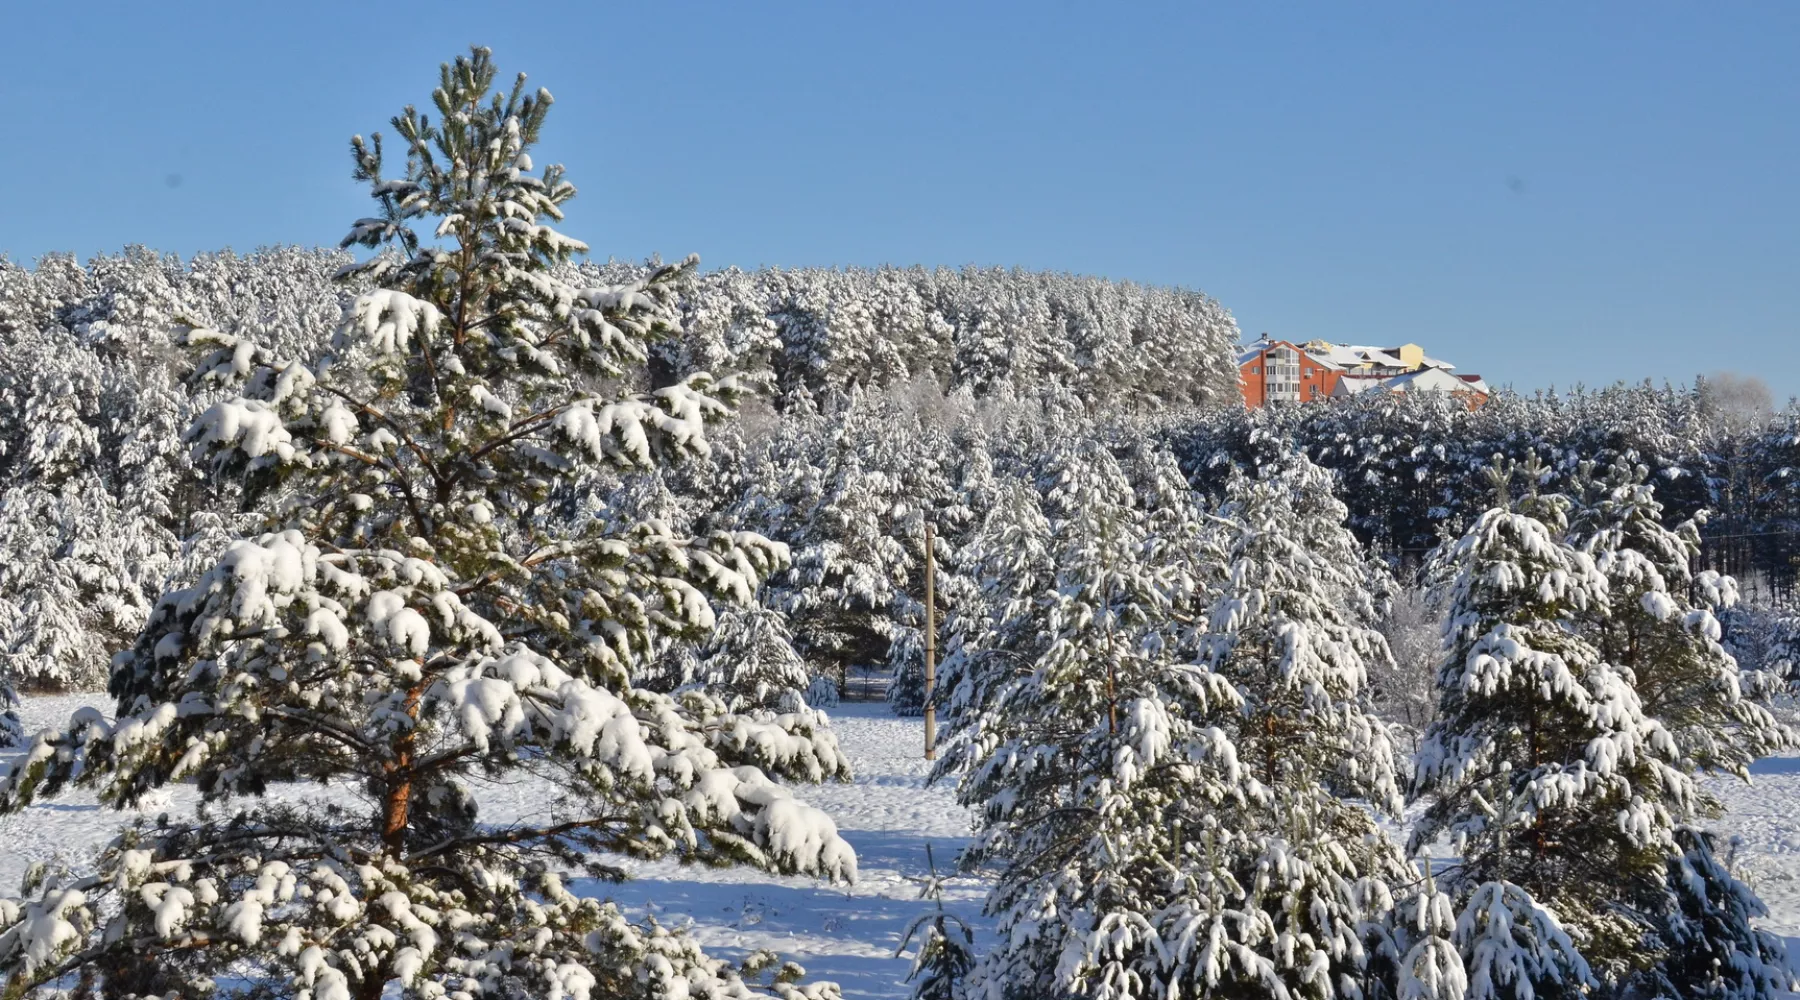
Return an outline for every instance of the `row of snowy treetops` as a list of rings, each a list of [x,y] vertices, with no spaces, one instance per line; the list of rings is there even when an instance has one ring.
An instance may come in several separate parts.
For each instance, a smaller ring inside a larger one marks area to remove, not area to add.
[[[753,528],[794,546],[802,561],[773,579],[762,603],[780,612],[813,666],[792,671],[842,676],[846,665],[916,660],[923,520],[932,516],[953,548],[987,508],[968,478],[982,462],[1015,467],[1082,422],[1099,422],[1116,440],[1154,439],[1170,448],[1197,489],[1216,499],[1228,469],[1254,470],[1292,446],[1332,472],[1356,536],[1394,565],[1411,567],[1487,505],[1477,470],[1495,454],[1543,456],[1558,489],[1586,462],[1645,464],[1673,524],[1702,514],[1703,565],[1738,575],[1757,607],[1726,622],[1735,641],[1760,653],[1784,619],[1766,608],[1792,598],[1800,541],[1800,410],[1760,416],[1716,405],[1704,382],[1688,389],[1636,387],[1524,397],[1503,393],[1474,413],[1425,394],[1250,411],[1237,405],[1229,352],[1236,330],[1211,300],[1195,295],[1053,275],[913,270],[691,274],[671,293],[682,331],[648,345],[645,360],[625,362],[626,384],[666,386],[696,371],[734,371],[752,390],[747,423],[729,428],[707,457],[674,473],[608,470],[558,485],[561,502],[601,512],[662,502],[654,516]],[[196,258],[185,266],[138,249],[81,266],[52,257],[30,270],[0,264],[0,549],[0,678],[31,689],[95,687],[105,679],[107,652],[137,633],[166,579],[189,580],[227,539],[248,529],[237,488],[189,462],[183,431],[226,393],[220,384],[190,377],[194,363],[170,333],[188,320],[296,357],[318,353],[367,279],[334,280],[348,253],[286,249]],[[552,265],[551,271],[574,284],[643,280],[643,267]],[[707,655],[682,646],[657,671],[686,678]],[[779,623],[766,619],[729,624],[763,632]]]
[[[938,927],[918,978],[927,996],[1012,997],[1517,998],[1588,995],[1765,996],[1788,984],[1778,943],[1750,925],[1760,906],[1698,825],[1717,810],[1697,776],[1734,773],[1792,738],[1765,706],[1795,655],[1795,621],[1769,609],[1724,636],[1736,584],[1708,567],[1699,514],[1719,509],[1738,535],[1782,540],[1800,524],[1800,415],[1750,421],[1711,405],[1703,387],[1497,399],[1479,412],[1420,396],[1248,414],[1237,407],[1231,318],[1202,296],[1068,277],[973,271],[697,273],[694,266],[577,265],[586,247],[553,229],[574,186],[530,161],[551,97],[496,79],[487,52],[446,65],[429,109],[393,120],[405,165],[389,172],[378,138],[352,147],[379,209],[345,240],[372,255],[283,250],[178,263],[146,253],[0,270],[0,631],[9,685],[106,686],[118,705],[40,737],[0,776],[0,812],[81,788],[128,807],[169,782],[193,782],[210,803],[197,819],[139,823],[90,865],[34,869],[18,898],[0,899],[0,967],[15,992],[59,988],[93,995],[827,997],[836,991],[760,954],[734,966],[563,884],[623,853],[854,879],[855,857],[829,820],[782,784],[849,776],[823,714],[851,664],[886,663],[896,709],[920,707],[923,525],[935,525],[946,621],[940,768],[981,818],[965,863],[994,875],[995,947],[971,957]],[[561,793],[530,826],[490,824],[479,811],[483,783],[521,777]],[[1406,845],[1378,820],[1424,802]],[[331,801],[264,794],[295,782],[333,787]],[[1785,580],[1760,543],[1738,568]]]

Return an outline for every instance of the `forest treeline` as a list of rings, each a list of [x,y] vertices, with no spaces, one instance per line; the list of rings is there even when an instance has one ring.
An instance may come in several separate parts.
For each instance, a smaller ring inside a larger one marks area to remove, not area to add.
[[[236,498],[191,469],[181,435],[193,417],[220,397],[217,388],[188,379],[191,362],[178,350],[172,332],[186,321],[258,341],[284,357],[309,355],[326,343],[359,285],[333,280],[353,259],[347,252],[284,247],[247,254],[204,254],[187,261],[138,247],[81,263],[68,256],[48,256],[29,269],[0,259],[0,540],[10,557],[0,572],[0,639],[15,679],[30,686],[93,685],[106,674],[106,650],[134,634],[165,576],[180,568],[184,550],[229,536]],[[662,386],[698,370],[739,374],[777,409],[799,413],[814,395],[827,400],[900,383],[931,383],[990,395],[1014,387],[1058,386],[1093,407],[1141,410],[1214,404],[1236,392],[1229,356],[1237,328],[1217,302],[1196,293],[1056,274],[915,269],[719,271],[693,277],[680,295],[681,335],[651,344],[649,356],[621,381]],[[573,282],[616,284],[645,276],[650,266],[609,263],[559,266]]]
[[[982,478],[1031,471],[1055,440],[1090,433],[1120,454],[1154,443],[1176,458],[1191,489],[1217,498],[1228,468],[1251,471],[1294,446],[1332,473],[1355,534],[1399,569],[1418,565],[1442,537],[1460,532],[1488,501],[1476,471],[1496,456],[1542,455],[1555,489],[1587,463],[1640,462],[1673,521],[1704,513],[1702,565],[1736,575],[1756,603],[1791,601],[1800,546],[1800,412],[1764,412],[1711,392],[1707,383],[1499,395],[1478,411],[1433,396],[1369,396],[1337,404],[1244,411],[1236,402],[1233,318],[1212,299],[1187,291],[1017,270],[727,270],[694,275],[677,295],[682,332],[652,344],[646,360],[617,381],[662,386],[696,371],[743,374],[756,391],[742,426],[729,429],[711,455],[672,474],[693,479],[672,490],[656,474],[591,476],[561,501],[633,513],[666,499],[664,518],[756,528],[795,547],[796,565],[767,584],[762,621],[728,619],[711,646],[675,643],[651,673],[662,684],[705,676],[707,662],[740,662],[716,648],[722,641],[768,650],[783,677],[842,676],[851,664],[916,664],[923,520],[931,518],[953,551],[988,510]],[[171,333],[187,322],[258,340],[275,353],[301,357],[324,346],[357,288],[333,278],[354,259],[348,252],[287,247],[182,259],[136,247],[85,262],[53,254],[30,268],[0,261],[0,548],[0,642],[13,683],[33,688],[99,685],[111,650],[135,635],[165,579],[191,571],[237,530],[239,497],[192,467],[182,432],[220,393],[193,372]],[[644,277],[648,264],[562,264],[574,279],[612,284]]]

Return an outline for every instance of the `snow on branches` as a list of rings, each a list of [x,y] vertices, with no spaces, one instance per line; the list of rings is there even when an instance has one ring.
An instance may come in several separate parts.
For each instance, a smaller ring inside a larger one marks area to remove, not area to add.
[[[715,626],[714,601],[743,605],[787,559],[786,547],[749,532],[719,529],[684,537],[655,519],[617,525],[545,501],[574,478],[610,466],[650,467],[707,455],[707,427],[730,415],[735,383],[695,373],[675,385],[638,393],[607,387],[619,364],[680,324],[671,289],[693,263],[662,269],[626,287],[586,288],[562,282],[575,243],[548,226],[573,190],[557,167],[526,174],[549,95],[496,94],[486,49],[445,66],[435,123],[410,109],[397,121],[409,152],[404,180],[383,179],[379,144],[356,143],[358,170],[385,211],[381,226],[359,223],[350,240],[399,246],[345,272],[379,284],[352,300],[330,348],[307,357],[207,327],[190,330],[200,380],[227,393],[197,414],[187,434],[196,461],[241,482],[264,530],[229,543],[188,583],[157,598],[134,645],[113,660],[114,717],[86,710],[40,739],[0,777],[0,811],[82,788],[125,808],[173,781],[193,782],[208,805],[198,819],[128,828],[87,875],[46,875],[0,909],[0,968],[23,987],[96,976],[108,994],[275,991],[313,997],[450,996],[501,990],[532,996],[743,996],[737,971],[661,928],[630,924],[610,905],[575,896],[562,882],[570,871],[612,874],[607,855],[664,856],[853,880],[856,859],[829,819],[776,781],[844,778],[848,766],[823,719],[812,712],[736,714],[708,694],[659,695],[628,684],[633,664],[671,636],[702,637]],[[548,791],[541,817],[497,825],[479,814],[476,788],[495,777],[539,781]],[[268,801],[271,785],[296,782],[334,789],[332,800]],[[440,245],[423,247],[409,226],[437,215]],[[780,981],[770,988],[790,997],[832,992]]]

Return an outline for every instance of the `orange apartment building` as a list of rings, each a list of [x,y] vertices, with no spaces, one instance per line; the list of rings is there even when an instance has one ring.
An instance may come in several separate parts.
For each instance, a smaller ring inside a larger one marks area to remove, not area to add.
[[[1331,398],[1344,369],[1331,361],[1315,357],[1291,343],[1264,339],[1245,348],[1238,356],[1240,379],[1246,406],[1254,408],[1277,402],[1306,402]]]
[[[1454,375],[1454,365],[1426,356],[1417,344],[1389,348],[1342,345],[1315,339],[1299,345],[1266,337],[1242,349],[1237,357],[1245,406],[1255,408],[1275,403],[1306,402],[1347,398],[1372,389],[1398,393],[1413,391],[1446,392],[1463,400],[1472,409],[1483,405],[1491,392],[1479,375]]]

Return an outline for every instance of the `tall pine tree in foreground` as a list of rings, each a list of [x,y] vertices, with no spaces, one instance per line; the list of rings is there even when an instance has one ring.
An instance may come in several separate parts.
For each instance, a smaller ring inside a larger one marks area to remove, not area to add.
[[[345,241],[386,249],[354,272],[375,286],[356,299],[328,354],[304,361],[281,358],[250,341],[196,328],[201,375],[240,386],[189,430],[195,453],[220,476],[237,476],[268,521],[266,534],[234,542],[193,587],[164,595],[111,677],[117,717],[86,710],[38,742],[0,778],[0,811],[82,788],[123,809],[170,782],[192,781],[207,801],[199,816],[128,828],[87,873],[41,872],[0,909],[0,968],[17,994],[51,984],[98,996],[491,997],[743,997],[740,973],[668,930],[628,923],[613,905],[571,894],[562,875],[612,854],[670,856],[850,879],[855,859],[826,816],[794,800],[769,774],[817,780],[846,772],[833,740],[812,715],[732,717],[712,698],[658,696],[627,685],[627,667],[665,634],[699,635],[713,625],[712,598],[747,603],[760,579],[785,562],[781,548],[748,533],[676,538],[656,521],[610,530],[596,519],[564,521],[546,500],[564,479],[597,467],[648,468],[707,450],[706,424],[728,414],[733,383],[697,374],[647,394],[617,387],[650,338],[675,326],[671,289],[686,264],[619,288],[569,285],[558,267],[585,247],[550,228],[575,190],[554,165],[534,175],[529,155],[551,103],[547,91],[495,91],[489,52],[480,48],[444,67],[432,117],[409,108],[393,122],[407,152],[403,174],[386,178],[380,141],[353,140],[357,171],[383,208]],[[525,822],[485,823],[477,805],[484,782],[539,781],[547,808]]]

